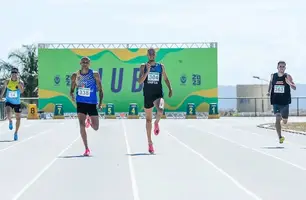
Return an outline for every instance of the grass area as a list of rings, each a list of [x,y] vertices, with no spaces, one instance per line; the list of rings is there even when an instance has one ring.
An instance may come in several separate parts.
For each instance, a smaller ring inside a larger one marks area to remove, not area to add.
[[[297,131],[301,131],[306,132],[306,122],[287,122],[289,123],[285,125],[283,124],[282,123],[282,128],[285,129],[293,130]]]

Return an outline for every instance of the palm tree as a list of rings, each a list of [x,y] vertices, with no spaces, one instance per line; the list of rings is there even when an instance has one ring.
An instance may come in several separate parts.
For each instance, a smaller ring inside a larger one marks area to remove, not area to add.
[[[16,67],[20,70],[21,78],[25,85],[25,90],[23,96],[26,97],[37,97],[35,90],[37,88],[38,84],[38,62],[37,47],[34,45],[23,45],[22,48],[14,51],[9,54],[8,58],[11,62],[0,61],[0,75],[2,71],[2,75],[3,74],[0,78],[5,79],[9,76],[9,73],[12,68],[12,67]]]

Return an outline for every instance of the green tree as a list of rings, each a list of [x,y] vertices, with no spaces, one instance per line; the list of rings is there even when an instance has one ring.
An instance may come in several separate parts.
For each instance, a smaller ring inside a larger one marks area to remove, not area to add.
[[[37,47],[34,45],[23,45],[22,48],[16,50],[10,53],[8,56],[9,61],[7,62],[3,61],[0,61],[0,69],[1,79],[3,80],[9,77],[10,70],[11,70],[13,66],[18,68],[20,72],[21,78],[25,85],[25,90],[23,94],[24,97],[37,97],[35,90],[38,86],[38,62]]]

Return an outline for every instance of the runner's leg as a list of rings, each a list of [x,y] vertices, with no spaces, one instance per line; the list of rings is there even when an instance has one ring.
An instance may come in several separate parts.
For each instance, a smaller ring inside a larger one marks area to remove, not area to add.
[[[20,105],[16,105],[14,109],[16,121],[16,126],[14,135],[14,139],[15,141],[18,140],[18,132],[20,127],[21,119],[21,110],[20,106],[21,107]]]
[[[280,143],[283,143],[284,139],[284,137],[282,137],[281,132],[281,123],[282,117],[280,109],[280,106],[278,105],[273,105],[273,109],[276,117],[275,128],[276,126],[276,131],[278,135]]]
[[[90,105],[90,107],[88,111],[88,114],[90,118],[91,124],[91,126],[96,132],[99,128],[99,117],[97,109],[95,104],[91,104],[93,105]]]
[[[150,153],[154,153],[154,151],[152,139],[152,133],[151,135],[152,127],[152,111],[153,107],[149,108],[145,108],[144,111],[145,109],[146,119],[146,126],[147,138],[149,147],[149,151]]]
[[[157,135],[158,135],[160,131],[159,126],[159,122],[163,114],[164,106],[164,99],[162,98],[158,98],[158,99],[154,101],[154,105],[157,111],[156,115],[156,119],[154,123],[154,134]]]
[[[289,116],[289,105],[284,106],[281,110],[282,120],[284,124],[287,124]]]
[[[6,104],[6,111],[7,117],[9,121],[9,129],[12,130],[13,129],[12,116],[12,106],[11,108],[10,104]]]

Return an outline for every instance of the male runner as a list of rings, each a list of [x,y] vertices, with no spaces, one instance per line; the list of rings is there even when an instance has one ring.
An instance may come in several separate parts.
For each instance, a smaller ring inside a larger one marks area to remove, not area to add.
[[[71,87],[70,94],[73,100],[76,100],[77,105],[77,111],[80,127],[80,131],[83,142],[85,147],[85,151],[84,156],[90,156],[90,151],[88,146],[87,135],[85,128],[87,123],[89,125],[96,131],[99,129],[99,117],[97,107],[98,103],[98,108],[102,108],[103,91],[101,82],[100,77],[98,72],[95,72],[91,69],[89,69],[90,63],[90,59],[87,57],[83,57],[80,62],[81,66],[81,70],[78,71],[72,74],[71,79]],[[97,99],[97,88],[99,92],[99,105]],[[76,99],[74,97],[74,91],[76,87]]]
[[[18,139],[18,133],[20,125],[21,113],[21,107],[20,96],[24,91],[24,85],[22,81],[20,80],[19,76],[19,72],[17,68],[12,68],[11,72],[11,76],[9,80],[5,80],[3,89],[0,96],[0,101],[6,91],[6,96],[5,105],[6,109],[7,117],[9,121],[9,129],[11,130],[13,129],[12,114],[12,110],[14,110],[15,114],[16,122],[16,126],[14,134],[14,140],[17,141]]]
[[[169,97],[173,96],[172,95],[172,90],[170,82],[166,73],[165,67],[162,64],[155,62],[156,53],[154,49],[150,48],[147,52],[147,55],[149,60],[147,63],[140,65],[140,76],[138,80],[140,84],[144,84],[143,90],[144,100],[144,108],[146,115],[146,124],[147,138],[149,147],[149,151],[152,155],[154,152],[153,143],[151,138],[152,124],[152,111],[154,106],[156,107],[157,111],[156,119],[154,123],[154,135],[158,135],[160,131],[159,126],[159,122],[161,118],[163,113],[164,105],[162,81],[162,76],[169,90]]]
[[[291,104],[291,88],[296,91],[296,86],[293,81],[292,76],[286,73],[285,74],[286,64],[284,61],[279,61],[277,66],[278,72],[273,74],[271,74],[271,79],[269,84],[268,95],[270,95],[270,101],[272,106],[273,104],[273,110],[276,117],[275,127],[279,138],[279,143],[283,143],[285,139],[281,134],[281,122],[283,119],[283,123],[286,124],[289,116],[289,104]]]

